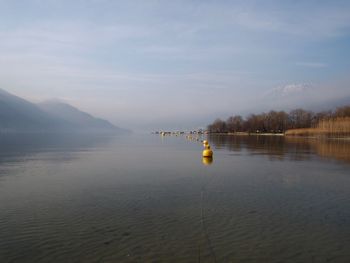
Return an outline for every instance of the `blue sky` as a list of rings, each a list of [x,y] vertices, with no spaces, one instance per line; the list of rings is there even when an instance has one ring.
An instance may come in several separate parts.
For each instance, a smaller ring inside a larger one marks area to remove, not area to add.
[[[127,1],[87,0],[66,1],[52,0],[0,0],[0,87],[18,95],[34,101],[58,98],[93,114],[110,120],[118,125],[135,129],[153,129],[164,128],[183,129],[204,126],[217,117],[225,118],[232,114],[243,114],[273,109],[289,109],[300,106],[312,109],[332,107],[337,100],[350,100],[350,54],[350,1],[163,1],[159,0]]]

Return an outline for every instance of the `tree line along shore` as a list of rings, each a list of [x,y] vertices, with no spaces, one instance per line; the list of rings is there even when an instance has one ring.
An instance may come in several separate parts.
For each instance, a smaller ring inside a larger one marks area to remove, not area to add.
[[[339,137],[350,137],[350,105],[348,106],[338,107],[337,109],[333,110],[317,112],[308,111],[303,109],[296,109],[289,112],[281,111],[271,111],[267,113],[251,114],[245,118],[239,115],[231,116],[227,120],[217,119],[207,127],[208,132],[213,134],[217,133],[234,134],[276,134],[291,136],[304,136]]]

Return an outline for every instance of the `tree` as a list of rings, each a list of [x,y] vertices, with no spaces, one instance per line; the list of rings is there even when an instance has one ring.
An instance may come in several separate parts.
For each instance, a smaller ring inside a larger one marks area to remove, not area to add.
[[[216,119],[212,124],[208,126],[208,128],[209,132],[216,133],[218,133],[227,132],[226,125],[226,123],[220,119]]]
[[[333,118],[350,117],[350,105],[337,108],[332,114],[332,111],[325,111],[316,113],[299,108],[291,111],[289,114],[283,111],[271,111],[267,113],[256,114],[252,114],[243,120],[242,116],[236,115],[229,117],[226,122],[220,119],[216,119],[212,124],[208,126],[208,130],[215,133],[222,132],[234,132],[243,131],[256,133],[265,132],[279,133],[291,129],[305,128],[316,127],[321,121]]]
[[[242,131],[243,127],[243,125],[244,121],[242,117],[238,115],[234,116],[232,116],[227,119],[226,123],[227,131],[230,132],[235,132]]]
[[[306,128],[311,127],[312,119],[312,118],[314,114],[310,111],[306,111],[302,109],[297,109],[293,110],[289,113],[289,117],[291,126],[290,128]]]
[[[258,115],[253,114],[249,115],[246,121],[244,126],[245,126],[246,131],[253,132],[262,132],[265,130],[264,125],[265,113]]]
[[[334,115],[333,113],[334,117],[350,117],[350,106],[345,106],[341,107],[338,107],[334,113]]]

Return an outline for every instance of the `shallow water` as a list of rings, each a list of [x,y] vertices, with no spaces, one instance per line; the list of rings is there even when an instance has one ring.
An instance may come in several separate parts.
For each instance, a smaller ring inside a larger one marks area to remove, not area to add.
[[[89,136],[13,136],[0,136],[0,262],[340,262],[350,262],[350,143],[346,141],[324,141],[277,137],[213,136],[208,139],[214,151],[214,162],[204,164],[201,155],[202,147],[200,142],[180,136],[135,135],[116,137]]]

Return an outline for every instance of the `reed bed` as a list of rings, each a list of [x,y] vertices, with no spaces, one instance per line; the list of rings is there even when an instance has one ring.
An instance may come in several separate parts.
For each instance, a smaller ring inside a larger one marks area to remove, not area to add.
[[[322,120],[317,124],[315,128],[309,128],[295,129],[287,130],[284,135],[291,136],[313,136],[320,137],[318,136],[325,137],[350,137],[350,117],[337,117],[339,118],[335,118]]]

